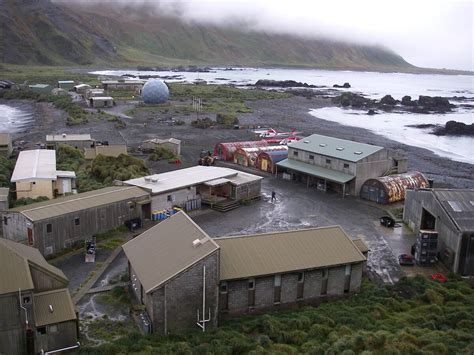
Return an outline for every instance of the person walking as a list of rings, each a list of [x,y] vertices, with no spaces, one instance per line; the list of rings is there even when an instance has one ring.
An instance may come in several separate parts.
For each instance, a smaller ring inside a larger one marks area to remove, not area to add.
[[[271,202],[273,203],[276,199],[276,195],[275,191],[272,191],[271,196]]]

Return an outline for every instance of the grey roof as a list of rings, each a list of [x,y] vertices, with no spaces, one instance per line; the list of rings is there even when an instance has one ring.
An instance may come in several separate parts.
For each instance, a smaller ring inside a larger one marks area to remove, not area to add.
[[[441,205],[457,226],[461,232],[474,232],[474,189],[433,189],[432,192]]]
[[[38,150],[33,150],[21,151],[18,157],[11,179],[12,182],[31,179],[43,179],[56,180],[56,154],[55,150],[36,149]]]
[[[40,253],[37,249],[2,238],[0,238],[0,294],[16,292],[20,289],[22,290],[33,289],[34,287],[29,267],[30,263],[62,279],[66,285],[69,281],[61,270],[49,264]]]
[[[300,172],[314,176],[319,177],[342,184],[347,182],[355,178],[355,176],[334,170],[322,167],[312,164],[306,163],[292,159],[285,159],[281,161],[276,163],[277,166]]]
[[[220,280],[237,279],[291,272],[310,269],[321,268],[352,263],[362,262],[366,260],[362,253],[346,234],[341,227],[337,226],[307,229],[293,231],[275,232],[255,235],[215,238],[214,241],[220,246]]]
[[[174,138],[161,139],[159,138],[153,138],[155,139],[150,139],[143,142],[146,143],[151,143],[160,144],[169,143],[179,145],[181,142],[182,141]]]
[[[100,206],[125,200],[131,200],[143,198],[150,196],[147,192],[139,188],[130,186],[115,186],[63,197],[51,200],[18,207],[8,210],[7,212],[20,212],[32,221],[41,220]]]
[[[46,137],[46,141],[49,142],[58,142],[79,141],[92,141],[92,139],[90,134],[68,134],[65,133],[61,134],[55,134],[47,135]]]
[[[75,309],[74,308],[71,297],[67,288],[38,293],[34,295],[34,309],[36,326],[39,327],[52,324],[55,324],[76,319]]]
[[[289,147],[306,151],[325,156],[332,157],[352,162],[357,162],[385,148],[382,147],[341,139],[315,134],[300,140],[288,144]]]
[[[146,293],[150,292],[157,288],[167,281],[205,257],[219,249],[218,245],[196,224],[182,211],[172,216],[123,245],[123,249],[131,265]],[[202,241],[198,246],[194,246],[193,242],[198,239]]]
[[[232,169],[219,167],[196,166],[188,168],[181,169],[160,174],[137,178],[125,181],[124,184],[137,186],[148,190],[155,194],[157,194],[193,186],[221,178],[226,178],[232,181],[235,179],[237,184],[241,184],[241,182],[237,183],[241,179],[261,179],[261,177],[252,174],[244,173]]]

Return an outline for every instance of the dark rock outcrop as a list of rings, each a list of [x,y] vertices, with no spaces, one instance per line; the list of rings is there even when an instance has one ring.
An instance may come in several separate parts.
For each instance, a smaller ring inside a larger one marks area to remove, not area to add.
[[[374,115],[378,113],[374,110],[372,109],[369,109],[367,113],[367,115]]]
[[[336,88],[349,88],[352,86],[347,82],[346,82],[342,85],[334,84],[333,87]]]
[[[448,121],[445,125],[445,127],[440,127],[434,130],[433,134],[440,136],[441,135],[466,136],[474,136],[474,124],[469,125],[462,122],[452,121]]]
[[[388,105],[392,106],[396,105],[399,101],[394,99],[391,95],[385,95],[380,101],[380,103],[384,105]]]
[[[452,111],[450,110],[456,106],[452,105],[447,98],[441,97],[421,96],[420,94],[418,101],[418,105],[423,107],[425,110],[429,111],[442,113]]]
[[[373,106],[375,102],[375,101],[364,97],[358,94],[353,93],[349,92],[345,92],[339,96],[335,97],[332,99],[333,103],[340,105],[344,107],[348,107],[350,106],[356,108],[368,108]]]
[[[255,86],[270,87],[281,87],[285,88],[294,87],[317,88],[319,86],[311,85],[310,85],[306,83],[299,82],[292,80],[288,80],[280,81],[276,80],[260,79],[255,84]]]
[[[401,101],[401,104],[405,106],[416,106],[417,104],[417,102],[416,101],[412,101],[411,96],[406,95],[405,97],[404,95]]]

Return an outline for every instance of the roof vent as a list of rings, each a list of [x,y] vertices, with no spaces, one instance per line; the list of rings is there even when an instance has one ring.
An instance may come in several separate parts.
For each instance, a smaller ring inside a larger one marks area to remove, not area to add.
[[[342,147],[337,147],[336,150],[341,151],[342,151],[346,148]]]
[[[359,155],[360,155],[364,152],[360,151],[355,151],[354,154]]]
[[[155,184],[158,182],[158,178],[154,177],[155,178],[151,178],[151,182]]]
[[[67,134],[66,136],[66,133],[63,133],[62,136],[64,138],[66,138]]]
[[[144,179],[146,183],[150,183],[151,182],[151,178],[149,177],[145,177]]]
[[[54,309],[52,305],[51,304],[47,307],[49,308],[49,312],[52,313],[54,312]]]
[[[195,239],[193,242],[193,247],[199,247],[197,246],[201,245],[201,240],[199,239]]]
[[[304,140],[303,143],[309,144],[311,142],[308,140]]]
[[[325,147],[328,145],[324,143],[320,143],[319,146],[321,147]]]

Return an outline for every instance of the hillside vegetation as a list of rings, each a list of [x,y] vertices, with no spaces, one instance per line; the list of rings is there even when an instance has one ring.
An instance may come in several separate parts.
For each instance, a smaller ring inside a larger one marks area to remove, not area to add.
[[[218,27],[210,25],[187,24],[176,18],[164,17],[146,6],[122,7],[110,2],[94,2],[88,6],[73,5],[69,2],[52,2],[48,0],[2,0],[0,4],[0,20],[3,39],[0,43],[0,57],[3,63],[59,65],[135,65],[139,64],[170,65],[237,65],[300,66],[331,68],[375,69],[384,70],[414,68],[401,57],[389,50],[377,47],[343,43],[320,39],[314,39],[244,30],[237,27]]]
[[[119,353],[146,354],[292,354],[300,353],[313,354],[452,354],[474,353],[474,282],[454,279],[442,284],[429,280],[423,276],[418,276],[412,279],[403,279],[393,286],[378,287],[365,281],[361,293],[346,300],[329,302],[316,307],[307,306],[297,310],[264,315],[235,318],[224,322],[219,329],[203,333],[198,331],[182,336],[172,336],[168,338],[131,334],[110,344],[95,347],[83,347],[80,353],[95,354],[115,354]]]

